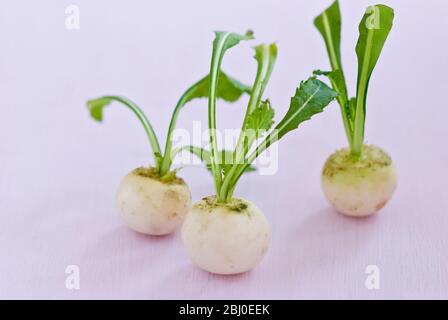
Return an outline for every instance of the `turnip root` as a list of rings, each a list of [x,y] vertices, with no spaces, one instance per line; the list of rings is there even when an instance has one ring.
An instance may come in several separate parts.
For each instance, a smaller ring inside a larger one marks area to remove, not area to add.
[[[213,273],[226,275],[242,273],[251,270],[261,261],[268,248],[270,240],[270,230],[268,222],[262,212],[248,200],[233,198],[229,203],[218,203],[215,197],[207,197],[195,204],[188,213],[182,228],[182,239],[187,252],[193,263],[205,270]]]
[[[363,145],[360,159],[354,160],[351,155],[349,148],[341,149],[329,157],[324,166],[322,173],[322,185],[325,196],[329,201],[340,213],[353,217],[362,217],[370,215],[379,211],[385,206],[392,196],[397,186],[397,175],[396,170],[389,155],[379,148],[375,146],[369,146]]]
[[[150,235],[165,235],[174,232],[181,224],[191,204],[191,195],[188,187],[182,179],[174,177],[168,181],[164,181],[158,177],[154,168],[138,168],[124,177],[118,190],[117,197],[117,205],[119,213],[126,225],[138,232]]]

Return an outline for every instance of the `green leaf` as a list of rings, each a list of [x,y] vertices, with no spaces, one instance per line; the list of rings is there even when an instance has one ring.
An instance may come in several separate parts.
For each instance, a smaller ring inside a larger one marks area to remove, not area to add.
[[[342,72],[338,69],[339,70],[329,71],[316,70],[312,73],[317,76],[325,76],[329,79],[332,84],[333,89],[338,92],[339,96],[337,98],[341,106],[343,113],[348,121],[347,123],[350,133],[353,129],[353,124],[355,116],[355,112],[354,103],[356,103],[356,97],[349,100],[345,98],[343,100],[339,100],[341,96],[347,96],[346,86],[339,86],[340,84],[345,83]]]
[[[270,44],[262,44],[255,47],[255,58],[257,62],[257,75],[255,79],[249,102],[246,111],[242,126],[242,130],[235,149],[235,153],[239,155],[240,159],[244,157],[251,146],[252,141],[247,141],[247,131],[251,129],[257,131],[257,132],[263,130],[263,127],[269,126],[268,130],[272,124],[274,113],[274,111],[271,107],[269,101],[262,102],[262,97],[273,70],[277,56],[277,47],[275,43]],[[255,123],[261,120],[267,123]],[[267,117],[266,119],[262,119],[259,117]],[[250,125],[247,121],[251,121]]]
[[[261,44],[255,47],[254,46],[255,54],[255,58],[257,62],[257,75],[253,87],[253,91],[251,95],[251,99],[249,103],[247,111],[251,113],[261,102],[263,94],[270,78],[277,58],[278,51],[277,47],[275,43],[269,44]]]
[[[87,101],[87,106],[90,112],[91,117],[97,121],[102,123],[103,117],[103,109],[110,104],[111,104],[112,100],[113,99],[105,98],[100,98],[98,99],[94,99]]]
[[[255,141],[265,133],[263,127],[268,127],[267,131],[272,125],[272,120],[274,115],[274,111],[271,107],[268,101],[262,103],[262,97],[271,75],[276,62],[278,50],[275,43],[269,44],[261,44],[255,47],[255,58],[257,62],[257,74],[253,86],[249,102],[246,111],[241,130],[234,153],[238,163],[242,162]],[[233,176],[238,170],[239,166],[235,166],[231,171],[229,171],[223,182],[222,197],[227,197],[228,188]],[[266,123],[255,123],[263,120]],[[260,117],[267,117],[265,120]]]
[[[277,130],[278,140],[291,131],[297,128],[303,122],[310,119],[314,115],[323,111],[326,106],[335,98],[338,96],[338,93],[319,80],[314,77],[312,77],[301,83],[299,88],[297,88],[295,95],[291,99],[289,110],[284,117],[275,128]]]
[[[224,100],[228,102],[234,102],[238,100],[243,94],[251,94],[251,87],[240,82],[221,71],[219,74],[217,92],[217,97]],[[197,98],[208,98],[210,91],[210,77],[211,76],[207,75],[190,88],[186,93],[184,98],[183,105]]]
[[[348,93],[347,86],[341,60],[341,14],[338,0],[336,0],[333,4],[314,20],[314,24],[321,34],[324,39],[326,45],[327,51],[332,69],[332,72],[326,74],[328,77],[334,90],[338,91],[340,93],[337,99],[341,112],[347,138],[351,146],[353,138],[353,119],[346,113],[348,100]]]
[[[393,26],[394,12],[392,8],[384,5],[377,5],[368,7],[359,26],[359,38],[356,48],[356,52],[358,60],[358,67],[357,90],[356,110],[354,140],[354,154],[360,153],[364,138],[364,129],[366,105],[366,100],[369,82],[374,68],[378,60],[388,36]]]
[[[270,44],[261,44],[255,47],[255,58],[257,62],[257,73],[254,82],[249,102],[247,107],[240,134],[234,152],[235,161],[236,165],[230,168],[226,168],[223,182],[220,197],[222,199],[226,199],[231,196],[234,188],[232,184],[233,176],[242,168],[248,168],[244,161],[247,154],[255,141],[261,136],[272,126],[273,122],[274,111],[270,105],[269,101],[262,102],[262,97],[271,75],[277,58],[278,50],[275,43]]]
[[[351,125],[353,126],[354,118],[355,120],[356,106],[356,98],[354,97],[347,101],[345,108],[346,108],[346,112],[348,116],[351,121]]]
[[[324,83],[313,76],[301,83],[295,94],[291,99],[289,110],[284,117],[275,128],[251,154],[247,159],[245,166],[239,166],[236,174],[232,177],[232,181],[230,185],[230,190],[233,190],[243,172],[249,164],[253,163],[257,157],[270,147],[274,143],[276,142],[289,132],[297,128],[303,122],[310,119],[314,115],[323,111],[326,106],[336,97],[339,96],[337,92],[330,88]]]
[[[246,131],[250,130],[254,132],[258,138],[258,132],[265,132],[271,129],[272,125],[274,124],[274,120],[275,112],[271,105],[270,101],[266,100],[261,102],[257,108],[250,113],[247,119],[245,128],[243,129]]]
[[[182,95],[173,112],[168,130],[165,148],[165,152],[160,169],[162,176],[169,171],[172,161],[171,157],[170,157],[172,149],[172,137],[180,110],[189,102],[195,99],[208,97],[210,90],[210,76],[207,75],[193,85]],[[252,88],[227,75],[221,71],[218,79],[217,98],[219,98],[229,102],[235,102],[245,93],[250,94]]]
[[[212,173],[211,162],[211,156],[209,151],[202,148],[193,146],[190,146],[183,149],[186,150],[198,157],[204,164],[208,170]],[[218,158],[221,165],[222,174],[226,174],[234,164],[235,160],[234,156],[232,151],[228,150],[222,150],[218,152]],[[256,171],[256,168],[252,166],[248,166],[244,172],[252,172]]]
[[[153,155],[154,156],[155,166],[158,168],[160,164],[161,157],[160,159],[161,152],[158,140],[156,135],[150,122],[144,113],[135,103],[128,99],[123,97],[117,96],[104,96],[99,98],[90,100],[87,102],[87,106],[93,119],[97,121],[101,122],[103,118],[103,111],[105,107],[109,105],[112,101],[118,102],[126,107],[134,113],[137,117],[144,128],[151,146]]]
[[[368,8],[359,26],[359,32],[360,34],[356,48],[356,51],[358,59],[358,89],[361,81],[368,82],[369,79],[382,51],[382,50],[393,25],[394,15],[394,10],[388,6],[382,5],[376,5]]]
[[[314,23],[315,26],[319,31],[324,39],[331,64],[333,70],[341,69],[341,54],[340,50],[341,40],[341,17],[339,3],[337,0],[329,7],[322,14],[315,18]]]
[[[221,57],[227,50],[235,46],[241,42],[241,41],[254,39],[253,31],[249,30],[243,35],[234,32],[220,31],[215,31],[215,38],[213,44],[213,52],[217,53],[216,57]]]

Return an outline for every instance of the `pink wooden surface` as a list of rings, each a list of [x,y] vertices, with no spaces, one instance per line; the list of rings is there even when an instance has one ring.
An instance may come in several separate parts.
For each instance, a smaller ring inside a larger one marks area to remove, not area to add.
[[[210,275],[192,266],[182,248],[179,234],[159,238],[142,236],[128,230],[118,218],[114,205],[115,192],[120,179],[129,171],[151,160],[144,134],[133,116],[121,108],[109,108],[104,126],[90,120],[84,106],[85,99],[107,93],[123,94],[139,102],[146,111],[160,135],[166,131],[171,110],[182,90],[207,72],[213,29],[243,31],[253,27],[259,41],[278,41],[279,59],[267,93],[277,110],[277,119],[284,113],[296,85],[314,69],[329,66],[321,38],[312,25],[312,19],[331,1],[229,1],[219,4],[209,1],[74,1],[81,11],[81,30],[67,31],[64,25],[66,3],[58,1],[2,1],[0,16],[0,90],[1,94],[0,153],[0,298],[213,298],[448,298],[448,274],[447,119],[448,61],[447,56],[448,4],[441,0],[382,1],[396,8],[397,16],[394,29],[373,77],[368,104],[367,139],[390,152],[399,170],[399,187],[393,201],[376,217],[360,220],[345,219],[331,209],[320,192],[319,175],[324,159],[335,149],[345,143],[337,104],[281,142],[279,172],[272,176],[247,175],[241,182],[236,194],[252,200],[264,211],[272,226],[272,242],[269,252],[258,268],[247,274],[227,277]],[[344,64],[353,89],[356,64],[354,51],[358,22],[366,6],[373,2],[341,0],[344,19]],[[252,80],[256,66],[249,45],[241,45],[225,58],[225,70],[248,82]],[[194,200],[213,192],[211,177],[201,168],[187,168],[181,174],[190,184]],[[193,119],[206,121],[205,100],[195,103],[181,115],[179,126],[190,130]],[[220,126],[237,127],[236,115],[244,115],[241,105],[220,107]],[[67,264],[80,267],[80,290],[69,291],[65,285]],[[377,265],[380,269],[380,290],[366,290],[367,265]]]

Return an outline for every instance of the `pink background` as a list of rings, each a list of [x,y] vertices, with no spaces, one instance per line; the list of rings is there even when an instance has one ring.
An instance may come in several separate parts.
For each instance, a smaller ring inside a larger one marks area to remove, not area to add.
[[[211,43],[215,29],[243,32],[249,28],[254,29],[257,41],[234,48],[224,61],[224,70],[249,83],[253,80],[256,65],[250,46],[263,41],[278,41],[279,58],[266,95],[277,109],[277,120],[285,113],[296,85],[316,68],[328,68],[328,63],[322,40],[311,22],[331,1],[150,1],[73,1],[81,9],[81,30],[68,32],[64,24],[67,1],[3,1],[0,16],[0,109],[0,298],[224,298],[373,298],[448,298],[448,268],[447,123],[448,61],[447,57],[448,3],[442,0],[383,0],[396,9],[395,26],[373,77],[368,101],[367,140],[390,152],[399,170],[399,187],[393,200],[378,216],[361,220],[345,219],[331,209],[322,195],[319,180],[320,170],[326,157],[337,148],[346,144],[338,108],[336,104],[281,142],[279,172],[272,176],[249,175],[243,178],[236,193],[253,201],[264,211],[272,227],[272,245],[263,262],[251,273],[228,277],[210,275],[192,266],[182,247],[179,234],[158,238],[139,235],[127,229],[116,214],[114,198],[118,183],[127,172],[150,161],[149,145],[136,119],[126,110],[117,106],[107,110],[105,124],[99,125],[90,119],[84,105],[86,99],[108,93],[125,95],[137,101],[147,113],[163,141],[172,108],[183,90],[208,71]],[[354,47],[357,37],[357,25],[366,6],[375,2],[342,0],[344,64],[353,94],[356,65]],[[213,192],[212,179],[204,169],[188,168],[180,173],[190,184],[194,201]],[[236,105],[223,105],[219,110],[219,127],[239,127],[246,100]],[[206,121],[206,101],[194,103],[181,114],[178,127],[190,129],[193,120]],[[65,267],[74,264],[81,268],[81,290],[67,291]],[[381,290],[366,290],[366,265],[377,265],[381,271]]]

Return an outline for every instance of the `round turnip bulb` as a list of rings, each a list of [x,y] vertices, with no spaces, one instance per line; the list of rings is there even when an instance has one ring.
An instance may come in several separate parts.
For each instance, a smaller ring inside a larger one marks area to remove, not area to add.
[[[194,264],[207,271],[212,273],[225,275],[242,273],[253,269],[263,258],[269,246],[270,238],[270,230],[269,225],[264,215],[254,204],[247,200],[234,197],[229,203],[219,203],[214,196],[205,198],[193,205],[187,215],[182,228],[182,239],[187,252]]]
[[[181,224],[191,205],[191,195],[188,187],[184,181],[176,176],[172,176],[168,181],[161,180],[154,168],[138,168],[124,177],[118,189],[116,200],[119,213],[126,225],[132,229],[138,232],[150,235],[165,235],[174,232]]]
[[[353,217],[363,217],[371,215],[379,211],[386,205],[393,195],[397,185],[397,172],[390,156],[384,151],[378,147],[371,145],[364,145],[361,152],[361,156],[355,160],[350,153],[349,147],[337,151],[329,157],[324,166],[322,173],[322,187],[325,195],[329,202],[342,214]]]

